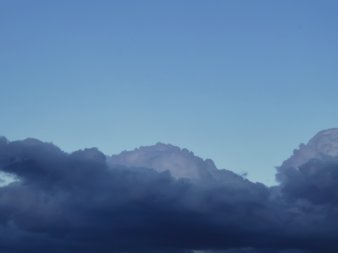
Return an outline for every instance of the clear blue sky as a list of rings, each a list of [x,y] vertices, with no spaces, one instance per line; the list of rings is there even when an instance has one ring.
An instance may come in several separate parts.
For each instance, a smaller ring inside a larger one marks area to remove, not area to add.
[[[269,183],[273,182],[274,168],[287,158],[298,144],[306,141],[319,130],[338,126],[338,1],[287,0],[283,1],[243,0],[223,1],[175,1],[92,1],[46,0],[34,1],[0,0],[0,114],[1,118],[0,133],[12,140],[28,137],[34,137],[55,143],[67,151],[94,146],[109,154],[143,145],[153,144],[159,141],[188,148],[203,158],[212,158],[218,167],[242,172],[247,171],[250,179]]]

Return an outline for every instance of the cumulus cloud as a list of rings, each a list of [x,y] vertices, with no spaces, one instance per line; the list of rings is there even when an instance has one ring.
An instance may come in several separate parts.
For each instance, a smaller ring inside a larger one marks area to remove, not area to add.
[[[327,157],[326,159],[313,159],[298,168],[292,167],[281,167],[277,175],[277,179],[281,182],[283,193],[289,197],[295,199],[303,199],[317,205],[338,205],[338,158]]]
[[[61,253],[122,252],[203,252],[254,253],[258,252],[285,253],[334,252],[338,250],[336,243],[338,231],[335,195],[321,202],[309,196],[316,190],[308,191],[308,176],[297,175],[298,179],[288,175],[300,171],[279,170],[282,182],[280,187],[269,188],[261,184],[253,183],[227,171],[220,172],[219,177],[212,176],[204,181],[175,176],[165,166],[172,166],[170,162],[154,162],[151,167],[143,158],[144,163],[123,164],[113,163],[105,155],[95,148],[66,153],[54,145],[33,139],[10,142],[3,138],[0,142],[0,170],[18,179],[0,188],[0,252],[11,253],[50,252]],[[325,180],[336,175],[335,165],[330,166],[325,177],[312,177],[331,183],[332,187],[323,186],[317,194],[321,195],[335,187],[335,179]],[[194,157],[194,162],[182,159],[182,164],[205,164],[187,152],[187,157]],[[294,185],[303,185],[305,190],[294,190]],[[174,157],[178,156],[179,151],[175,150]],[[164,166],[156,170],[156,164]]]
[[[209,159],[204,160],[199,157],[194,155],[194,153],[186,149],[180,149],[179,147],[168,144],[158,143],[156,145],[137,148],[132,151],[124,151],[117,155],[113,155],[107,158],[107,163],[111,166],[140,167],[151,168],[159,172],[170,171],[171,175],[176,179],[183,178],[188,178],[194,181],[205,182],[210,181],[213,183],[216,181],[222,181],[222,183],[233,184],[234,186],[243,185],[238,183],[238,181],[243,181],[240,176],[228,170],[223,169],[221,170],[217,169],[213,161]]]

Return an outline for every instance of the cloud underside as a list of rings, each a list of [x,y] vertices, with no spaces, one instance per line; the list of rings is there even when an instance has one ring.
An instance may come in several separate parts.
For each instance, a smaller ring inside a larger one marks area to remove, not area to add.
[[[255,184],[239,177],[230,184],[217,180],[197,181],[173,178],[168,171],[158,172],[149,168],[115,166],[107,165],[106,156],[96,149],[87,149],[68,154],[53,145],[35,140],[29,140],[10,142],[5,139],[0,139],[0,170],[16,179],[0,187],[0,252],[7,253],[54,252],[70,253],[153,252],[182,252],[267,253],[297,253],[338,252],[338,159],[312,161],[299,168],[279,168],[277,177],[281,180],[279,186],[269,188],[260,183]]]

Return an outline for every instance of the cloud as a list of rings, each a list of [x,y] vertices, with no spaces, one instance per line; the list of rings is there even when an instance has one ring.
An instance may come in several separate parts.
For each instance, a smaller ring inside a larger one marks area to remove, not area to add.
[[[204,160],[194,155],[194,153],[186,149],[180,149],[180,148],[169,144],[157,143],[156,145],[138,148],[132,151],[124,151],[118,155],[112,155],[107,161],[109,165],[113,166],[142,167],[151,168],[159,172],[167,171],[168,170],[174,178],[188,178],[194,181],[203,181],[212,180],[213,182],[218,180],[227,181],[227,185],[231,183],[237,184],[238,181],[242,181],[242,178],[233,172],[224,169],[219,171],[211,159]]]
[[[49,252],[75,253],[98,252],[102,253],[121,252],[180,252],[191,253],[195,251],[206,252],[246,253],[266,252],[273,253],[333,252],[338,250],[336,243],[338,232],[335,197],[328,198],[323,202],[317,202],[305,194],[301,194],[290,188],[292,178],[287,170],[280,170],[280,176],[284,178],[280,187],[270,188],[258,183],[254,183],[228,172],[221,173],[220,180],[212,177],[207,180],[193,180],[172,176],[168,170],[158,170],[147,168],[146,164],[127,166],[110,163],[105,155],[95,148],[77,151],[69,154],[64,152],[54,145],[33,139],[10,142],[5,139],[0,139],[0,171],[13,175],[18,179],[0,188],[0,252],[11,253]],[[306,185],[308,179],[299,175],[296,184]],[[335,175],[333,168],[328,177]],[[322,187],[323,192],[333,189]]]
[[[328,158],[312,159],[298,168],[292,167],[281,167],[277,175],[277,179],[281,182],[283,193],[289,197],[295,199],[301,199],[309,201],[314,204],[321,205],[338,205],[338,158],[326,157]]]

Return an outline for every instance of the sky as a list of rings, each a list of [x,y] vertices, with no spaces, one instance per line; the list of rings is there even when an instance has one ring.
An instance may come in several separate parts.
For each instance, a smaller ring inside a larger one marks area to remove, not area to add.
[[[213,159],[219,168],[226,168],[238,172],[248,172],[248,179],[273,184],[276,166],[281,164],[301,142],[306,142],[320,130],[338,126],[338,1],[289,0],[283,1],[216,1],[104,1],[41,1],[0,0],[0,113],[1,117],[0,134],[11,140],[33,137],[56,144],[65,151],[72,151],[85,147],[97,147],[107,154],[114,154],[143,145],[150,145],[160,142],[169,143],[187,148],[199,156]]]

